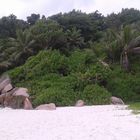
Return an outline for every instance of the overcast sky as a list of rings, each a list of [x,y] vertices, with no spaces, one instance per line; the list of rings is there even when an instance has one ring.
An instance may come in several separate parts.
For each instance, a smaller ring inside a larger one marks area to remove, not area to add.
[[[104,15],[106,15],[110,13],[115,12],[115,13],[121,11],[122,8],[132,8],[132,7],[140,10],[140,0],[0,0],[0,17],[5,16],[12,14],[16,15],[18,18],[27,19],[25,18],[31,14],[31,13],[35,13],[37,14],[49,16],[60,12],[67,12],[73,10],[71,9],[76,9],[81,10],[88,13],[97,10],[103,14]]]

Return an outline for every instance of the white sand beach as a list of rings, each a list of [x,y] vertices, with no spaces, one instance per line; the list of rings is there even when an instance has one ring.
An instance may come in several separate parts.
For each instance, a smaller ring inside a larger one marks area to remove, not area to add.
[[[125,106],[119,106],[107,105],[105,106],[96,106],[74,107],[60,107],[53,111],[37,110],[14,110],[6,108],[7,109],[0,109],[0,140],[140,140],[140,115],[135,115],[131,113],[131,110],[127,110]]]

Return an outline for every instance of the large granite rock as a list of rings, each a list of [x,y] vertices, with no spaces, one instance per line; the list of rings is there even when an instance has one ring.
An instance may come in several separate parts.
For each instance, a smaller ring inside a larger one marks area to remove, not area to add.
[[[7,76],[2,76],[0,79],[0,105],[2,105],[4,107],[9,107],[15,109],[23,108],[24,109],[33,109],[32,106],[32,105],[28,98],[29,98],[28,89],[26,88],[21,88],[23,87],[17,88],[13,88],[13,86],[12,86],[10,78]]]
[[[111,104],[117,105],[121,104],[119,105],[124,105],[124,103],[122,99],[112,96],[110,100],[111,100]]]
[[[38,110],[56,110],[56,105],[53,103],[49,103],[51,104],[44,104],[39,106],[34,109]]]

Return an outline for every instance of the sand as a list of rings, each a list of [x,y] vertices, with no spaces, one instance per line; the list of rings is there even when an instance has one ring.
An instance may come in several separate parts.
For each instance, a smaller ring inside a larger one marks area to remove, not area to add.
[[[105,106],[96,106],[74,107],[66,107],[58,108],[54,111],[36,110],[14,110],[6,108],[7,109],[0,109],[0,140],[140,140],[140,115],[136,115],[132,114],[130,110],[125,109],[127,106],[118,106],[109,105]]]

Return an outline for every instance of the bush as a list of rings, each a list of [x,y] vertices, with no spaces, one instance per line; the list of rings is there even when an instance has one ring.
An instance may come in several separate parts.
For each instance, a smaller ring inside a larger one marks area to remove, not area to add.
[[[81,50],[75,50],[69,58],[68,64],[69,64],[70,71],[73,72],[82,72],[82,73],[86,71],[88,67],[92,64],[96,64],[94,63],[97,62],[97,59],[95,55],[91,50],[87,49],[83,50],[85,51]]]
[[[127,102],[134,101],[140,101],[140,87],[139,85],[140,81],[140,77],[139,79],[140,75],[138,74],[134,74],[134,75],[130,73],[127,73],[118,68],[117,68],[111,73],[110,74],[108,81],[107,89],[111,92],[113,96],[116,96],[121,98],[125,101]]]
[[[99,86],[94,84],[98,83],[99,85],[102,80],[106,80],[108,71],[105,67],[98,63],[96,58],[94,54],[91,50],[85,49],[87,50],[77,50],[72,53],[71,56],[67,57],[61,54],[56,50],[41,51],[37,56],[30,57],[27,62],[22,66],[8,72],[11,77],[16,85],[17,86],[22,86],[28,88],[32,99],[33,105],[35,106],[46,103],[54,102],[56,105],[61,106],[70,105],[74,105],[77,100],[82,98],[89,104],[102,104],[107,103],[106,95],[102,93],[109,93],[105,89]],[[91,84],[93,85],[90,92],[89,89]],[[99,100],[97,97],[97,92],[99,95]],[[92,98],[95,97],[95,99]],[[91,91],[91,96],[90,94]]]
[[[63,89],[59,87],[53,86],[55,87],[51,87],[45,90],[42,90],[40,94],[36,96],[35,101],[34,99],[33,104],[36,106],[42,104],[48,103],[52,103],[52,102],[56,104],[58,106],[67,106],[74,105],[76,101],[76,97],[74,96],[76,96],[75,92],[71,89],[65,89],[65,88]]]
[[[94,84],[96,85],[87,85],[84,90],[81,96],[81,99],[85,101],[87,104],[91,105],[95,104],[93,105],[101,104],[99,105],[104,104],[109,104],[110,102],[111,93],[109,93],[105,88],[98,86],[100,85]]]
[[[9,73],[13,79],[17,79],[19,77],[23,77],[24,74],[24,78],[22,78],[22,80],[27,79],[25,80],[37,77],[40,77],[48,73],[58,73],[63,75],[67,75],[68,71],[67,58],[59,53],[59,51],[53,50],[55,51],[48,50],[50,51],[42,51],[36,56],[30,57],[26,63],[21,67],[19,67],[9,72]]]
[[[53,102],[58,106],[65,106],[74,105],[78,97],[77,91],[78,92],[79,90],[77,86],[76,86],[78,79],[77,81],[76,77],[70,75],[68,76],[61,76],[54,73],[50,74],[45,76],[41,79],[36,80],[30,84],[32,94],[31,94],[33,98],[34,97],[33,101],[33,105],[36,106],[40,104],[48,103]],[[37,86],[36,87],[32,87],[33,85]]]

